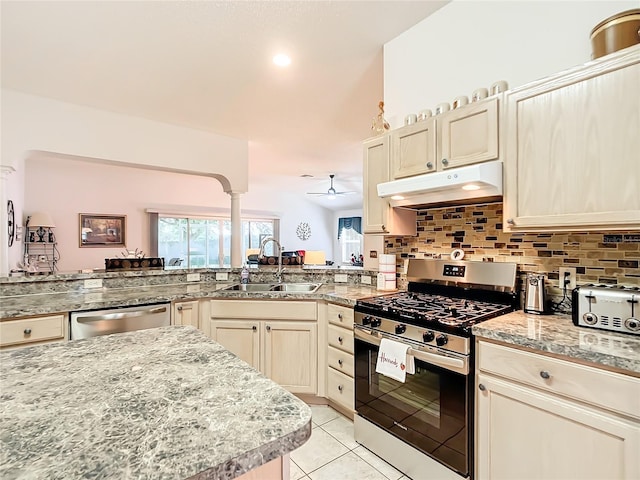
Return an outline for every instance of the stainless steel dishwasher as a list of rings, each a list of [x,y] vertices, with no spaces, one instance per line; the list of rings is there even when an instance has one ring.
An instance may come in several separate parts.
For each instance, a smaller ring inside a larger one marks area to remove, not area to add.
[[[170,326],[170,303],[156,303],[136,306],[102,310],[71,312],[70,319],[70,336],[71,340],[87,338],[97,336],[145,329],[166,326]]]

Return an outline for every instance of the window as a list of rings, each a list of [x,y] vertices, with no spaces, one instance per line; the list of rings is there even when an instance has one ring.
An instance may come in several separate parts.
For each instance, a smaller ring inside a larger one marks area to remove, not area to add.
[[[159,215],[157,226],[157,249],[159,257],[164,257],[167,264],[173,259],[182,259],[181,266],[190,268],[219,267],[230,266],[231,262],[230,254],[231,250],[231,222],[228,218],[212,217],[172,217]],[[259,248],[260,241],[265,237],[274,235],[278,221],[274,219],[258,220],[242,220],[242,251],[251,248]]]
[[[338,237],[340,245],[341,255],[340,259],[341,263],[361,265],[361,255],[363,251],[363,236],[361,233],[361,217],[350,217],[346,218],[340,218],[338,224]]]

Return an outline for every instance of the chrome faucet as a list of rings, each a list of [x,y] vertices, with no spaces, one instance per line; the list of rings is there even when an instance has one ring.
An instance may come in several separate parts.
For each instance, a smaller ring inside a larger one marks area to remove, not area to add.
[[[276,278],[278,283],[282,283],[282,274],[283,270],[282,265],[282,248],[280,243],[273,237],[267,237],[262,240],[260,245],[260,249],[259,251],[258,258],[264,258],[264,249],[265,245],[269,242],[274,242],[277,247],[278,251],[278,269],[276,274]]]

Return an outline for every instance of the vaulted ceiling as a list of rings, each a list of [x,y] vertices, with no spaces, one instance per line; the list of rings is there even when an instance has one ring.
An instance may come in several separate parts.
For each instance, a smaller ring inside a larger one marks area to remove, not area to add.
[[[362,191],[361,141],[370,135],[370,125],[383,94],[383,45],[448,2],[440,1],[119,1],[4,1],[0,5],[2,69],[2,87],[42,96],[249,140],[250,144],[250,185],[259,183],[294,192],[325,191],[329,188],[329,174],[336,174],[335,189]],[[335,203],[322,197],[309,198],[332,210],[360,207],[362,194],[345,196]],[[290,67],[278,68],[272,62],[272,56],[283,51],[293,59]],[[304,173],[314,177],[301,178]]]

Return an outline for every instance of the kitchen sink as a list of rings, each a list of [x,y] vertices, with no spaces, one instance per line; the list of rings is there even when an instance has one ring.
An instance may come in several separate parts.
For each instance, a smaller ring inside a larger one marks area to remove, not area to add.
[[[284,283],[282,284],[275,284],[272,289],[273,291],[294,292],[306,292],[311,293],[316,291],[322,284],[314,284],[292,283]]]
[[[245,291],[250,292],[273,291],[297,293],[313,293],[322,285],[319,283],[290,283],[274,284],[250,283],[248,284],[236,284],[225,288],[222,290],[231,291]]]
[[[272,290],[273,284],[263,284],[257,283],[253,284],[249,283],[250,284],[236,284],[225,288],[222,290],[247,291],[268,291]]]

